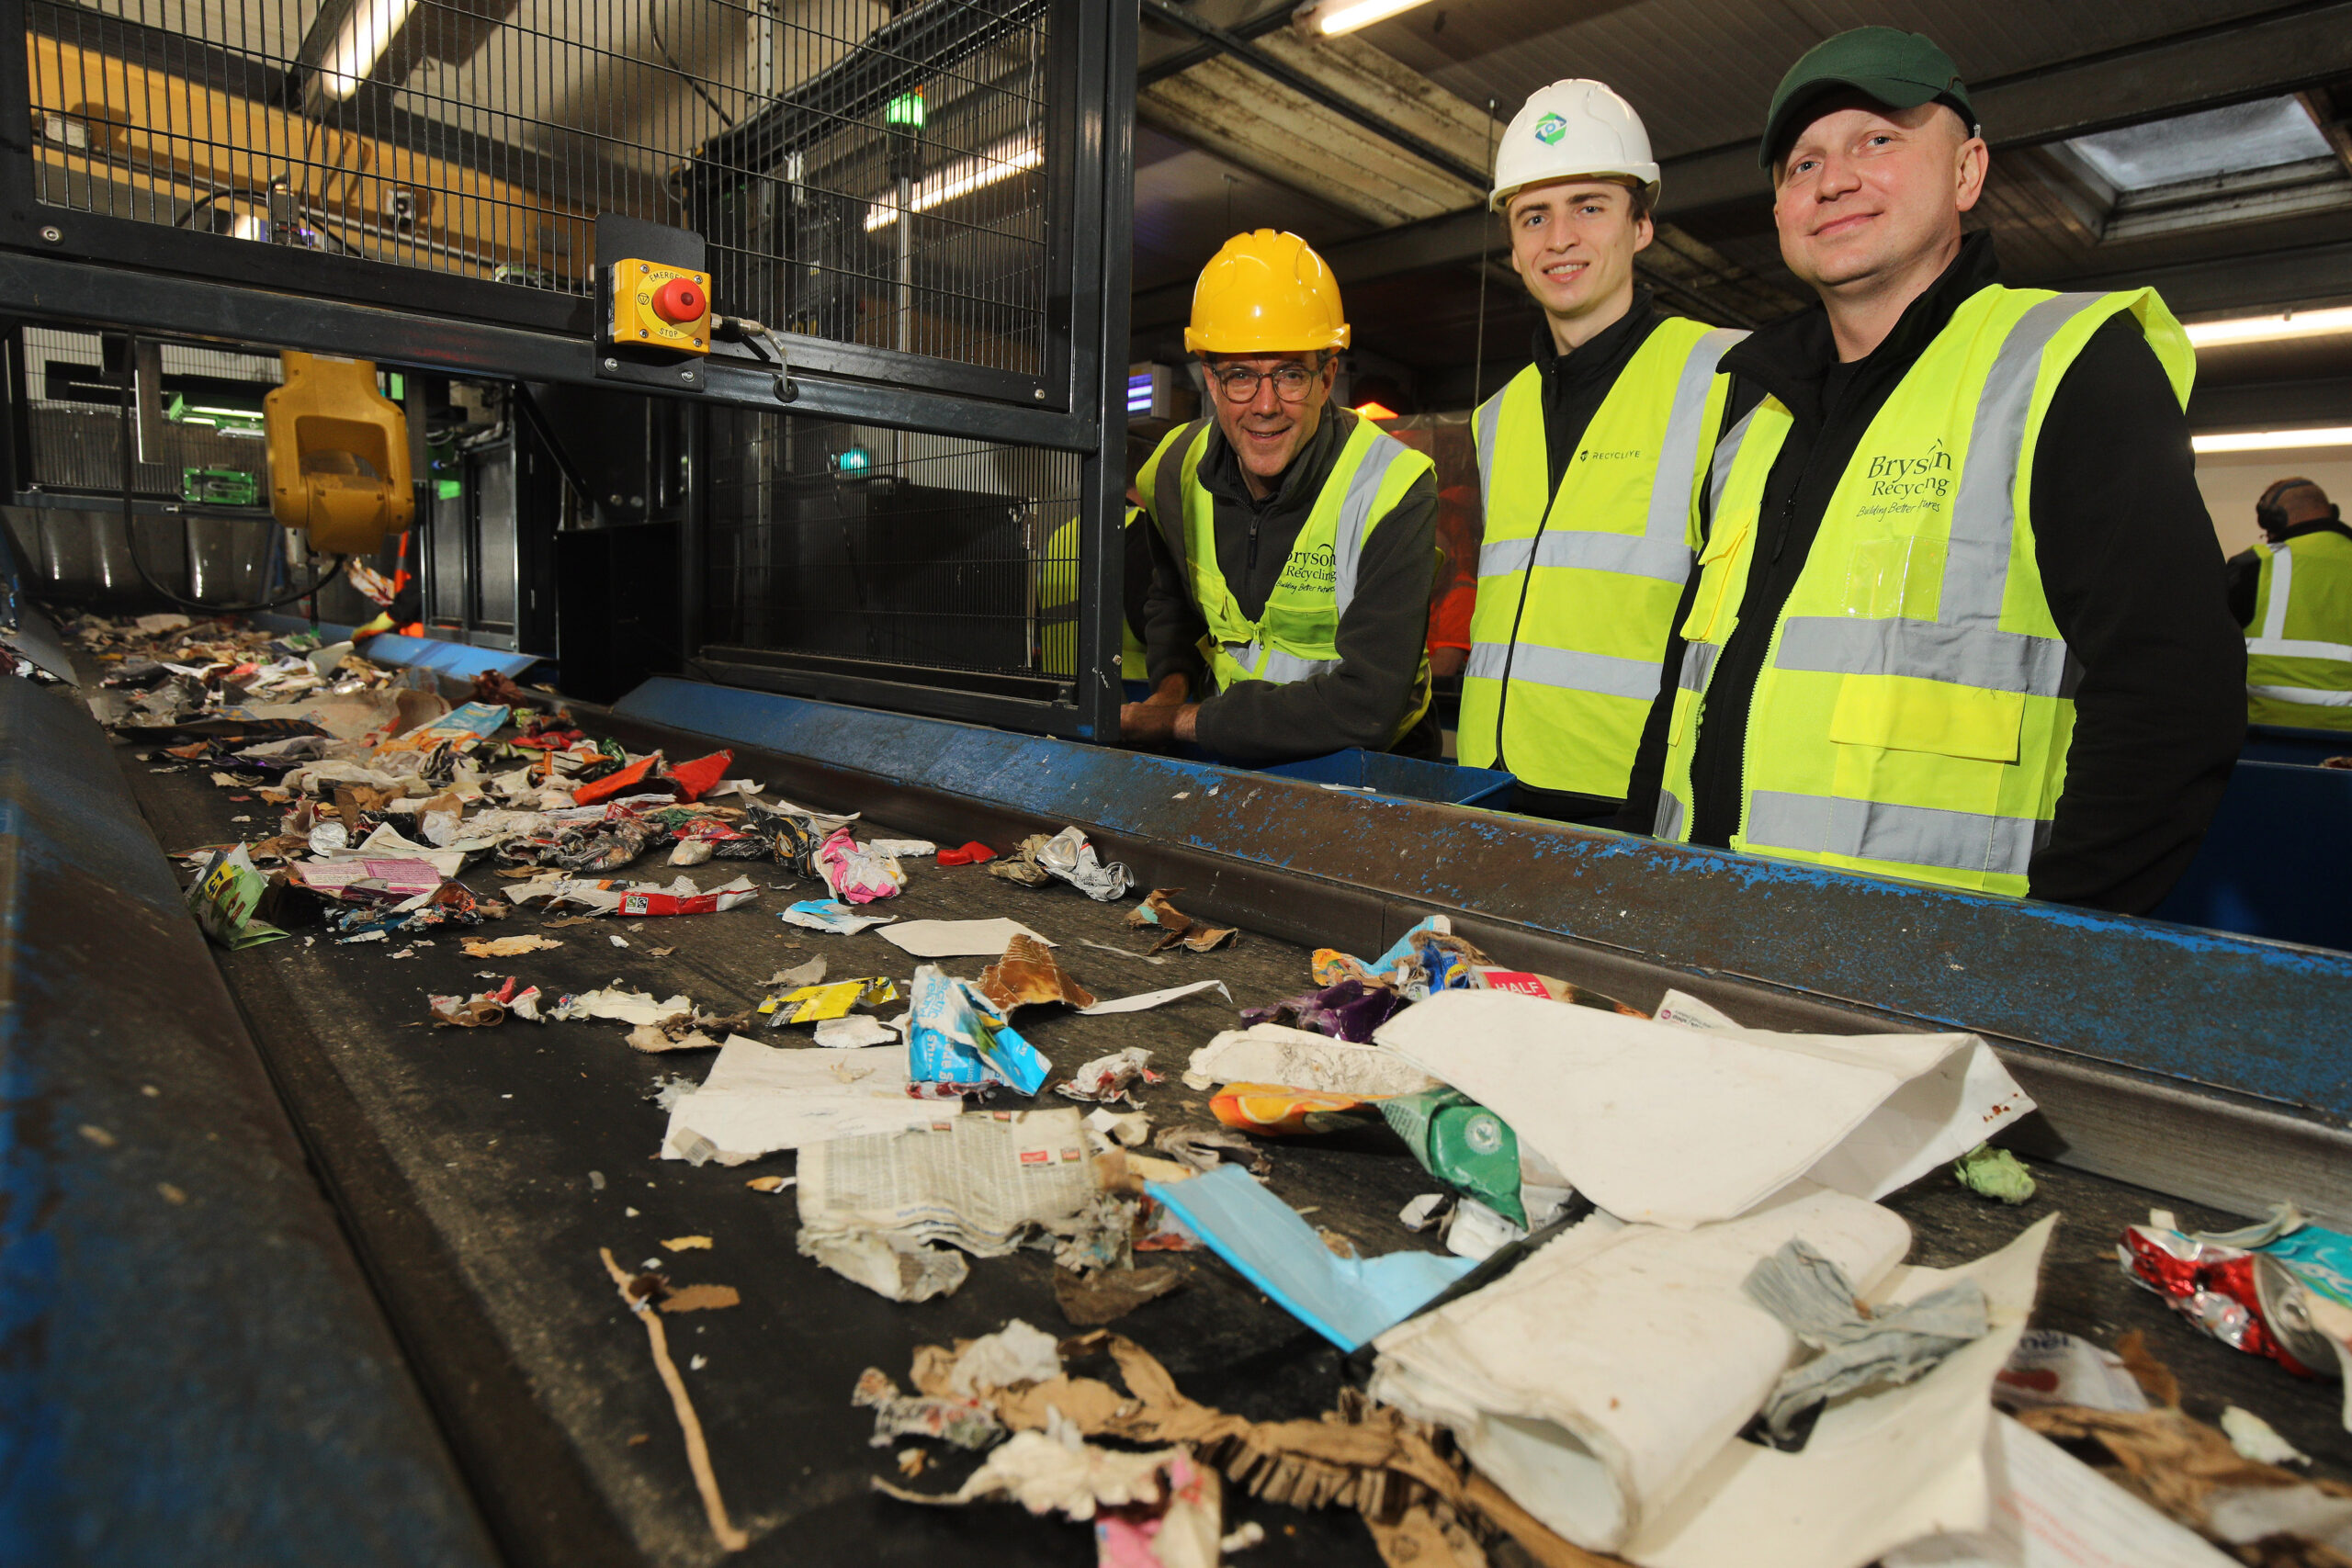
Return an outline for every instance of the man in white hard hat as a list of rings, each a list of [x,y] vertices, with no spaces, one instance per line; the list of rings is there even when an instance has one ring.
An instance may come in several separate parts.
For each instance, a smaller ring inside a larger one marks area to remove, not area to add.
[[[1261,230],[1230,238],[1199,276],[1185,343],[1202,360],[1212,415],[1171,432],[1136,478],[1136,492],[1149,516],[1153,572],[1143,630],[1152,695],[1122,708],[1122,737],[1133,745],[1193,742],[1231,761],[1267,765],[1358,747],[1436,757],[1425,634],[1436,567],[1436,490],[1431,460],[1331,400],[1339,354],[1350,342],[1337,284],[1322,259],[1297,235]]]
[[[1650,825],[1658,837],[1965,891],[2147,913],[2195,853],[2232,771],[2245,727],[2244,643],[2228,613],[2220,553],[2198,486],[2185,409],[2196,363],[2184,331],[2152,288],[2066,294],[2003,286],[1991,234],[1962,226],[1983,190],[1990,157],[1957,66],[1926,36],[1867,26],[1825,39],[1789,70],[1771,102],[1758,156],[1772,181],[1781,257],[1821,303],[1758,332],[1725,355],[1726,425],[1702,500],[1707,534],[1629,789],[1625,825]]]
[[[1565,820],[1606,824],[1619,813],[1642,728],[1657,692],[1672,613],[1691,569],[1697,530],[1693,500],[1723,404],[1714,365],[1741,333],[1661,313],[1634,275],[1634,255],[1651,243],[1658,174],[1641,119],[1623,98],[1598,81],[1560,80],[1531,96],[1498,142],[1491,205],[1505,215],[1514,268],[1545,318],[1536,332],[1532,364],[1477,410],[1474,423],[1486,509],[1456,747],[1463,763],[1513,772],[1518,811]]]

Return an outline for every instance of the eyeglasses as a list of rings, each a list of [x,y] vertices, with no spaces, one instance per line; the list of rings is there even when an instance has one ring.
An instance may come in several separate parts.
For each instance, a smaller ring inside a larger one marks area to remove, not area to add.
[[[1213,368],[1207,372],[1227,401],[1243,404],[1254,400],[1262,380],[1271,378],[1280,400],[1288,403],[1303,403],[1320,379],[1320,369],[1287,363],[1266,374],[1245,365]]]

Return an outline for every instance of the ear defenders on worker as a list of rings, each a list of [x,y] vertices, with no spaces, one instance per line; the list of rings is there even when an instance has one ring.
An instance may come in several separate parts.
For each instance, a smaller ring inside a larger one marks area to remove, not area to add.
[[[2267,534],[2274,534],[2284,530],[2289,525],[2286,510],[2278,504],[2279,498],[2288,491],[2299,488],[2312,487],[2312,481],[2301,477],[2290,477],[2274,481],[2256,502],[2255,513],[2258,525]],[[2340,506],[2331,504],[2326,521],[2341,521]]]

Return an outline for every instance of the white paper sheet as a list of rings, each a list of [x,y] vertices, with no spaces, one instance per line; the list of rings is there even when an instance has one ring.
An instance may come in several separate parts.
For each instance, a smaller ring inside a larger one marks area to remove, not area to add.
[[[690,1159],[696,1152],[727,1166],[814,1142],[933,1123],[960,1111],[960,1102],[917,1101],[908,1097],[904,1045],[846,1049],[778,1049],[730,1035],[700,1089],[679,1097],[673,1108],[660,1155],[664,1159]]]
[[[1990,1046],[1980,1040],[1899,1088],[1855,1130],[1806,1173],[1810,1180],[1874,1201],[1902,1188],[1958,1157],[2036,1108],[2035,1103],[2014,1079]],[[1719,1009],[1679,991],[1669,991],[1655,1015],[1659,1021],[1726,1033],[1770,1044],[1779,1037],[1774,1032],[1745,1030]]]
[[[2236,1561],[2016,1420],[1996,1415],[1988,1431],[1984,1457],[1991,1503],[1988,1529],[1982,1533],[1938,1535],[1894,1548],[1883,1556],[1883,1568],[2238,1568]]]
[[[649,993],[622,991],[617,985],[611,987],[578,994],[569,998],[570,1008],[562,1016],[613,1020],[640,1025],[655,1023],[676,1015],[694,1011],[690,998],[682,994],[659,1001]]]
[[[1245,1082],[1308,1089],[1332,1093],[1378,1096],[1410,1093],[1439,1087],[1439,1081],[1396,1053],[1374,1045],[1348,1043],[1283,1025],[1258,1024],[1247,1030],[1222,1032],[1191,1056],[1182,1079],[1196,1090],[1216,1084]]]
[[[1862,1290],[1884,1278],[1908,1247],[1909,1228],[1891,1211],[1840,1194],[1807,1188],[1783,1194],[1738,1220],[1681,1232],[1594,1216],[1546,1246],[1494,1285],[1383,1334],[1371,1393],[1413,1416],[1447,1424],[1477,1466],[1550,1528],[1590,1551],[1614,1551],[1690,1482],[1756,1411],[1786,1366],[1796,1341],[1788,1330],[1741,1289],[1754,1265],[1796,1235],[1840,1265]]]
[[[880,932],[883,939],[915,957],[1001,956],[1013,936],[1028,936],[1049,948],[1057,945],[1015,919],[1002,919],[956,920],[906,920]]]
[[[1901,1269],[1871,1300],[1911,1300],[1963,1278],[1975,1279],[1986,1295],[1992,1329],[1913,1383],[1833,1403],[1821,1416],[1804,1452],[1782,1453],[1736,1440],[1724,1445],[1704,1470],[1623,1550],[1644,1568],[1861,1568],[1898,1544],[1933,1534],[1983,1531],[1991,1518],[1984,1456],[1993,1381],[2013,1350],[2032,1307],[2041,1258],[2056,1219],[2052,1215],[2031,1226],[2004,1248],[1957,1269]]]
[[[1222,980],[1207,980],[1103,1001],[1078,1010],[1084,1015],[1119,1014],[1145,1010],[1214,989],[1223,995],[1228,1005],[1232,1000],[1230,993]]]
[[[1601,1208],[1623,1220],[1683,1228],[1739,1215],[1807,1171],[1904,1085],[1974,1041],[1972,1035],[1770,1035],[1768,1044],[1745,1032],[1695,1030],[1500,991],[1444,991],[1394,1016],[1376,1032],[1375,1041],[1492,1110]]]

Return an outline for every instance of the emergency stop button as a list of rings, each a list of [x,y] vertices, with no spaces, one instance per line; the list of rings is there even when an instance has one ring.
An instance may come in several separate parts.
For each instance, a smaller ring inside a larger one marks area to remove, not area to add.
[[[672,325],[681,326],[698,321],[707,311],[707,299],[701,288],[690,278],[677,276],[663,283],[652,293],[651,307],[654,313]]]
[[[613,265],[608,272],[611,312],[604,335],[605,346],[670,354],[707,355],[711,307],[710,278],[707,272],[640,259],[628,257]]]

